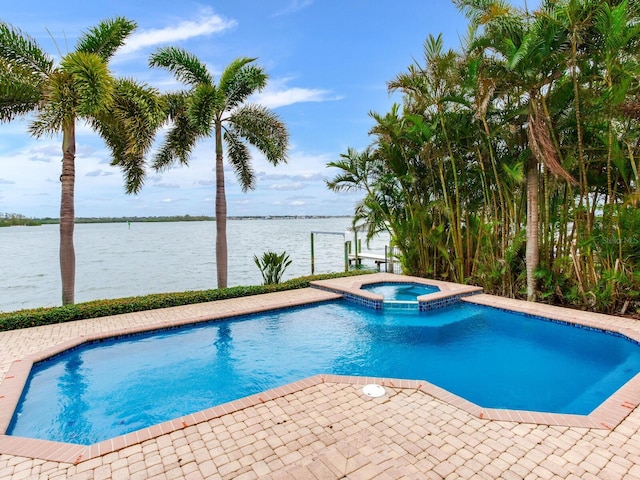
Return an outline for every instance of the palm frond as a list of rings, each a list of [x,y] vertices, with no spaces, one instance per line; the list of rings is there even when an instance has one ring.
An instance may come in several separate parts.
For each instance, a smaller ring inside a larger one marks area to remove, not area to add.
[[[137,26],[136,22],[127,19],[123,17],[117,17],[112,19],[102,21],[97,25],[81,36],[76,47],[76,52],[90,53],[99,56],[102,60],[106,62],[113,56],[117,49],[123,45],[127,37],[134,31]]]
[[[224,135],[224,139],[227,146],[227,154],[228,160],[235,172],[243,192],[255,189],[255,174],[251,166],[251,156],[249,150],[246,145],[238,135],[232,131],[226,131]]]
[[[82,52],[72,52],[63,58],[61,64],[61,71],[68,74],[73,89],[76,95],[78,114],[88,117],[109,106],[112,100],[113,86],[113,79],[105,62],[98,55]]]
[[[33,136],[38,137],[45,135],[52,135],[61,131],[65,123],[76,118],[77,114],[77,95],[73,87],[71,75],[61,70],[59,70],[50,76],[47,88],[44,94],[42,104],[37,115],[29,127],[29,131]]]
[[[172,121],[182,115],[186,115],[188,99],[190,92],[184,91],[177,92],[173,92],[162,94],[164,106],[165,104],[167,119]]]
[[[341,154],[339,160],[327,163],[327,167],[337,168],[339,172],[333,179],[324,181],[330,190],[338,192],[343,191],[347,192],[351,191],[366,190],[371,181],[370,176],[374,162],[371,147],[367,147],[363,152],[359,152],[353,148],[349,147],[346,154]]]
[[[182,165],[188,165],[189,155],[199,137],[197,129],[190,120],[187,112],[190,93],[185,91],[164,94],[162,100],[165,110],[166,117],[172,124],[166,135],[162,145],[154,157],[153,168],[157,171],[168,170],[176,161]]]
[[[164,99],[156,89],[130,79],[118,79],[115,85],[114,94],[114,100],[111,110],[112,116],[123,125],[128,135],[137,142],[129,148],[136,150],[136,154],[143,154],[151,148],[157,130],[164,122],[166,118],[166,108]]]
[[[256,105],[245,105],[234,112],[229,118],[232,130],[260,150],[266,157],[268,161],[274,165],[287,161],[287,153],[289,136],[285,125],[276,115],[264,106]]]
[[[236,76],[242,69],[242,68],[256,60],[256,58],[240,57],[232,61],[225,69],[220,77],[219,84],[220,87],[223,92],[227,92],[228,86],[232,84]]]
[[[241,104],[251,95],[257,91],[261,91],[266,84],[268,77],[262,68],[254,65],[249,65],[256,59],[246,58],[243,57],[235,60],[226,68],[221,77],[219,85],[220,89],[223,93],[226,100],[227,109],[232,109]]]
[[[111,152],[112,158],[111,165],[119,167],[123,173],[124,184],[126,193],[138,193],[144,182],[145,174],[143,157],[135,154],[127,154],[129,143],[129,138],[124,124],[116,119],[110,111],[104,111],[91,118],[91,126],[102,138]]]
[[[2,66],[3,61],[0,59],[0,122],[8,122],[19,116],[24,115],[38,108],[41,99],[43,95],[41,77],[35,76],[19,68],[9,69]]]
[[[31,135],[37,138],[42,136],[51,137],[60,132],[61,132],[66,119],[70,117],[69,112],[59,111],[47,105],[40,111],[36,117],[30,124],[28,130]]]
[[[192,90],[188,105],[187,113],[192,124],[197,128],[200,135],[210,136],[216,115],[220,110],[220,105],[222,101],[219,97],[218,89],[214,85],[208,84],[201,84]]]
[[[173,120],[173,125],[167,133],[165,138],[160,148],[154,158],[152,166],[156,171],[163,171],[168,169],[177,162],[186,166],[189,162],[189,156],[199,136],[197,130],[190,121],[188,117],[184,113],[176,116]]]
[[[364,185],[358,182],[358,178],[350,172],[345,171],[337,174],[331,179],[324,180],[328,189],[335,192],[349,192],[365,190]],[[340,165],[328,165],[328,166],[337,168]]]
[[[521,62],[524,58],[531,54],[530,50],[535,41],[536,37],[533,32],[528,32],[524,37],[519,45],[515,45],[512,39],[508,38],[503,39],[505,47],[503,51],[506,51],[507,63],[507,67],[513,71]]]
[[[145,158],[153,144],[157,130],[162,124],[166,117],[166,111],[163,99],[155,89],[128,79],[121,79],[116,82],[114,100],[112,106],[100,116],[96,116],[91,125],[98,131],[112,151],[113,156],[112,165],[118,166],[122,169],[125,180],[125,189],[127,193],[138,193],[143,185],[145,177]]]
[[[33,38],[25,34],[20,30],[4,22],[0,21],[0,59],[6,62],[4,66],[10,68],[18,67],[19,68],[37,75],[46,76],[50,74],[53,68],[53,61],[41,48]]]
[[[205,65],[194,55],[181,48],[171,47],[165,47],[157,50],[150,56],[149,63],[150,67],[162,67],[171,73],[180,81],[190,86],[196,86],[200,84],[212,84],[213,80]]]

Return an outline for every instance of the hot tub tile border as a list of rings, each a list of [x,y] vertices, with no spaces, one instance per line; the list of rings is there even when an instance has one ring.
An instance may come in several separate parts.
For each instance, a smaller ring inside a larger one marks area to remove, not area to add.
[[[311,287],[341,295],[346,301],[377,310],[384,309],[384,296],[374,293],[361,287],[382,283],[393,285],[415,284],[439,288],[439,291],[418,296],[418,302],[417,307],[420,312],[425,312],[455,304],[463,297],[482,293],[482,287],[473,286],[409,276],[399,276],[395,274],[379,273],[364,279],[360,277],[345,277],[350,281],[333,281],[339,279],[315,281],[311,282]]]

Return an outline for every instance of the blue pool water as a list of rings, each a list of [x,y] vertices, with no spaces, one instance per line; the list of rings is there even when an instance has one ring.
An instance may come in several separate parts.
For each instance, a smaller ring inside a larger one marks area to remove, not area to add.
[[[439,287],[414,283],[395,283],[382,282],[372,284],[364,285],[360,288],[383,296],[384,300],[401,301],[417,301],[417,297],[423,295],[440,291]]]
[[[90,444],[320,373],[426,380],[486,407],[587,414],[640,370],[640,346],[626,338],[465,303],[425,313],[410,313],[377,311],[338,301],[199,325],[95,343],[64,353],[35,366],[8,434],[82,444]]]

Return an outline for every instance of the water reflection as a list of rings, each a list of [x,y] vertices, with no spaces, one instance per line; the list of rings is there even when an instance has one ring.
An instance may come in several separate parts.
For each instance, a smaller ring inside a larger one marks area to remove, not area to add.
[[[216,368],[229,379],[235,373],[233,357],[234,346],[231,331],[231,325],[227,322],[222,322],[217,329],[217,339],[212,343],[216,350]]]
[[[85,400],[85,396],[88,386],[86,379],[86,375],[83,374],[83,361],[80,354],[73,354],[67,360],[64,365],[64,374],[60,377],[58,385],[60,391],[58,407],[59,410],[56,422],[65,437],[71,442],[90,428],[86,416],[89,406]]]

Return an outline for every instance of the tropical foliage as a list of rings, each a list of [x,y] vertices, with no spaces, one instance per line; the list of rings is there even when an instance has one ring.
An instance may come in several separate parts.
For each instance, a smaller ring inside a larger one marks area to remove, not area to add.
[[[261,258],[255,255],[254,256],[254,262],[260,270],[263,278],[264,284],[265,285],[279,284],[286,269],[292,262],[286,252],[278,253],[269,251],[264,253]]]
[[[76,122],[80,120],[88,123],[103,137],[113,153],[113,164],[121,167],[125,174],[128,191],[136,191],[141,184],[142,172],[136,168],[150,147],[156,129],[163,118],[162,109],[155,91],[132,80],[114,78],[108,68],[108,62],[136,27],[135,22],[119,17],[101,23],[80,37],[75,50],[64,55],[56,66],[52,57],[46,54],[33,38],[10,25],[0,21],[0,122],[7,122],[28,114],[34,114],[28,130],[34,136],[62,134],[62,151],[60,225],[60,263],[62,283],[62,304],[74,303],[75,277],[75,253],[73,240],[75,209],[74,201],[76,146]]]
[[[254,64],[255,59],[240,57],[226,67],[216,84],[213,77],[201,61],[185,50],[173,47],[158,49],[150,58],[150,66],[165,68],[187,86],[188,90],[167,94],[168,113],[172,126],[154,160],[154,169],[163,171],[176,163],[187,165],[192,150],[199,139],[215,136],[215,148],[216,195],[215,199],[217,287],[224,289],[227,285],[227,273],[228,269],[226,228],[227,214],[223,157],[223,139],[227,149],[227,158],[244,192],[255,188],[255,174],[252,168],[250,146],[256,147],[273,166],[285,162],[288,145],[288,133],[285,126],[275,114],[265,107],[247,102],[248,98],[265,87],[268,78],[263,69]]]
[[[355,211],[356,222],[368,224],[369,236],[382,229],[389,230],[406,273],[482,285],[487,292],[614,313],[639,309],[640,273],[639,151],[640,145],[640,3],[615,0],[544,0],[538,10],[529,13],[501,0],[454,0],[470,21],[469,32],[460,51],[445,49],[441,36],[429,36],[424,45],[424,57],[388,83],[389,91],[401,93],[403,102],[385,114],[373,113],[372,144],[361,153],[352,149],[330,164],[339,172],[327,185],[335,191],[359,189],[365,194]]]

